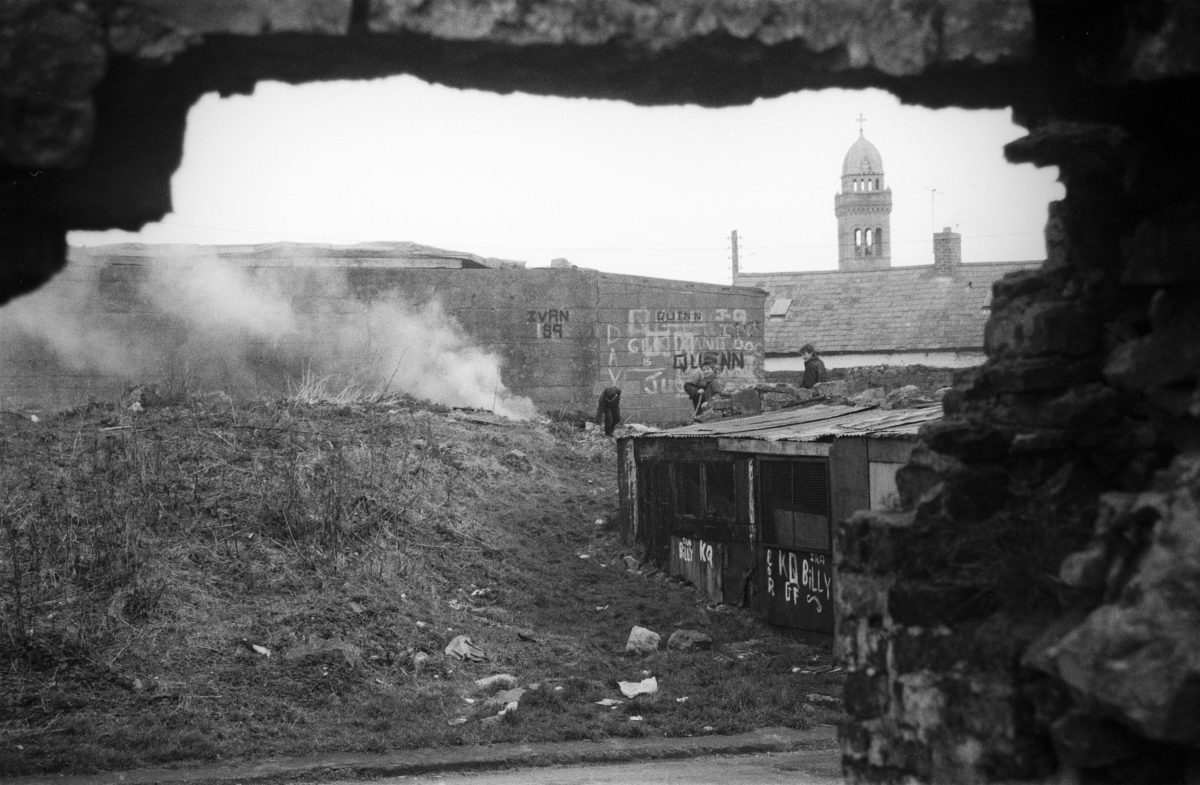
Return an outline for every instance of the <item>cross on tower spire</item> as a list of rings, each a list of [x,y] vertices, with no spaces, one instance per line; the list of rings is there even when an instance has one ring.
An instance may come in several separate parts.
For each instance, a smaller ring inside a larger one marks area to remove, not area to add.
[[[863,134],[863,125],[867,118],[863,117],[861,111],[856,119],[860,126],[860,136],[864,135]]]

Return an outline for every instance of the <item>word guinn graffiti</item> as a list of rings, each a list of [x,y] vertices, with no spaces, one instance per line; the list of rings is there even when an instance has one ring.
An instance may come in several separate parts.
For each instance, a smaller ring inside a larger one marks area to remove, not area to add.
[[[703,312],[699,311],[667,310],[660,310],[656,312],[656,320],[661,322],[703,321]]]
[[[733,368],[745,368],[745,353],[741,351],[729,351],[696,353],[677,353],[672,356],[672,367],[679,370],[686,370],[698,367],[704,356],[715,357],[718,370],[722,371]]]

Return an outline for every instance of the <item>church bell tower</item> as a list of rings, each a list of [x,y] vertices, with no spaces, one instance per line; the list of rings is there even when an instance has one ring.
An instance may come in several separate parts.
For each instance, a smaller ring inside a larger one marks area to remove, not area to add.
[[[888,269],[891,265],[890,242],[890,215],[892,207],[892,193],[885,180],[881,156],[876,147],[863,136],[862,123],[866,119],[859,115],[860,136],[848,150],[843,161],[840,193],[835,195],[835,214],[838,224],[839,246],[839,271]]]

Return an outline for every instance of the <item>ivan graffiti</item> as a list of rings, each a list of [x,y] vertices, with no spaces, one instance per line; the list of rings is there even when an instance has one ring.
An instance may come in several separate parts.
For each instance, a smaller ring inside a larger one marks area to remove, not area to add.
[[[569,310],[557,309],[549,309],[544,311],[532,310],[527,310],[527,322],[533,324],[535,337],[542,338],[560,338],[564,336],[563,325],[568,322],[570,317]]]

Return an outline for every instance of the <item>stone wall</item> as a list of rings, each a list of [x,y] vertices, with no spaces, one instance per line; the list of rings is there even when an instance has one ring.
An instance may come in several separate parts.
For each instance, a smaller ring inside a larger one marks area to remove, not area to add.
[[[1134,4],[1074,31],[1079,22],[1042,5],[1046,53],[1082,91],[1051,113],[1017,111],[1032,133],[1006,147],[1009,160],[1059,165],[1068,197],[1053,206],[1047,230],[1049,258],[1042,270],[1013,274],[996,284],[986,336],[987,362],[943,400],[947,419],[923,429],[921,446],[897,477],[904,508],[893,513],[856,513],[839,529],[839,637],[849,665],[843,738],[846,771],[853,782],[961,782],[1033,780],[1088,782],[1195,782],[1200,761],[1200,484],[1200,220],[1195,194],[1182,188],[1200,172],[1200,156],[1188,130],[1171,118],[1173,104],[1197,97],[1194,50],[1185,52],[1176,36],[1199,18],[1194,4],[1168,3],[1155,8]],[[1102,36],[1110,59],[1099,60],[1063,44],[1085,35]]]
[[[846,394],[852,396],[869,389],[880,388],[886,393],[910,385],[918,387],[922,392],[931,395],[941,389],[952,386],[958,379],[969,377],[973,369],[958,369],[918,365],[879,365],[828,369],[828,381],[844,380],[846,384]],[[764,377],[768,383],[779,383],[798,386],[803,379],[803,371],[767,371]]]
[[[762,381],[764,352],[763,333],[765,294],[761,290],[603,274],[597,276],[598,292],[596,319],[601,384],[616,384],[622,388],[622,412],[626,419],[635,414],[638,421],[657,423],[680,423],[691,419],[690,402],[683,390],[685,374],[697,367],[703,354],[714,356],[721,381],[732,388]]]

